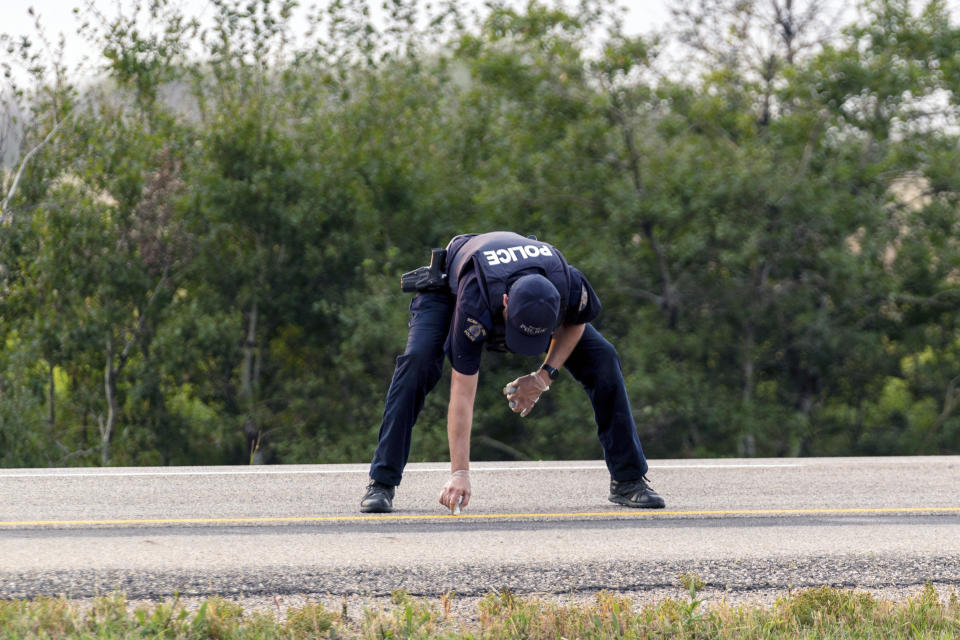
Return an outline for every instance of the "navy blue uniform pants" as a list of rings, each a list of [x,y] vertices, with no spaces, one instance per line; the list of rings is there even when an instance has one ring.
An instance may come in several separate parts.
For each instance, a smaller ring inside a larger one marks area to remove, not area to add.
[[[411,303],[408,339],[404,353],[397,358],[396,367],[387,395],[377,448],[370,469],[370,478],[388,485],[399,485],[410,453],[412,430],[427,395],[442,377],[445,341],[456,301],[445,292],[425,292],[416,296]],[[613,346],[592,325],[587,324],[583,336],[565,364],[566,369],[584,387],[593,406],[600,441],[611,478],[621,482],[640,479],[647,472],[647,463],[640,444],[627,395],[619,358]]]

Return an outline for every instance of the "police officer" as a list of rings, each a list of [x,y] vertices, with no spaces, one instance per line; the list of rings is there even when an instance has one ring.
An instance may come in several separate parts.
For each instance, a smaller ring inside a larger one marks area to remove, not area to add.
[[[585,389],[592,403],[605,459],[611,478],[609,501],[630,507],[663,508],[664,500],[644,481],[648,466],[637,435],[616,349],[590,324],[600,310],[600,301],[584,275],[567,264],[560,252],[548,244],[510,232],[458,235],[446,246],[446,281],[418,293],[411,302],[408,340],[404,353],[398,358],[386,401],[377,447],[370,469],[370,482],[361,502],[361,512],[389,512],[410,451],[412,429],[426,397],[441,377],[445,353],[453,366],[447,422],[452,475],[440,494],[440,502],[451,511],[470,502],[469,447],[482,346],[532,356],[547,353],[540,368],[507,384],[504,390],[511,410],[525,417],[557,378],[563,365]]]

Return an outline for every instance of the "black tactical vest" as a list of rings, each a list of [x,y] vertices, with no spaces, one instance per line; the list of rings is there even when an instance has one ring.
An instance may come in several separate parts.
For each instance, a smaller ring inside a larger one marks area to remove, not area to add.
[[[479,280],[492,314],[502,306],[502,297],[513,277],[521,272],[539,273],[547,278],[557,289],[560,294],[561,303],[555,328],[560,326],[566,313],[570,288],[570,278],[568,266],[562,255],[551,245],[510,232],[493,232],[483,234],[456,236],[448,245],[447,267],[448,283],[452,295],[457,295],[460,278],[474,268],[480,276]]]

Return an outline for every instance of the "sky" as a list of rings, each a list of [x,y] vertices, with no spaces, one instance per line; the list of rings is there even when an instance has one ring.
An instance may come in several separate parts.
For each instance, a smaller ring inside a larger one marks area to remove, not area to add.
[[[91,0],[3,0],[4,8],[0,16],[0,33],[15,35],[29,35],[34,33],[33,24],[34,19],[28,15],[28,8],[34,7],[51,39],[54,43],[61,32],[67,37],[69,57],[67,67],[73,70],[79,60],[93,52],[75,34],[79,22],[73,11],[75,7],[84,6]],[[642,34],[668,26],[670,17],[669,6],[677,0],[619,0],[619,4],[626,8],[625,21],[625,31],[629,34]],[[171,0],[174,4],[179,5],[187,15],[202,19],[214,13],[210,0]],[[135,0],[93,0],[97,9],[109,17],[116,15],[120,7],[125,7],[127,12]],[[960,0],[945,0],[956,22],[960,20]],[[300,0],[301,5],[308,7],[315,4],[322,4],[330,0]],[[833,0],[837,6],[850,7],[857,3],[847,0]],[[465,5],[481,6],[483,0],[462,0]],[[913,0],[914,7],[922,5],[927,0]],[[373,7],[380,6],[380,0],[369,0]],[[566,6],[574,4],[576,0],[566,0]],[[525,4],[526,0],[515,0],[515,4]],[[551,4],[558,0],[542,0]]]
[[[32,7],[42,15],[44,22],[53,33],[71,33],[75,30],[76,24],[72,11],[74,7],[85,6],[87,0],[6,0],[4,10],[0,19],[0,32],[15,34],[29,33],[32,29],[32,19],[27,13],[27,8]],[[626,0],[622,3],[628,8],[628,31],[635,33],[646,31],[649,27],[662,25],[669,17],[668,6],[670,0]],[[189,9],[192,15],[202,15],[209,10],[209,0],[179,0],[178,4],[185,9]],[[117,0],[95,0],[96,7],[106,13],[118,5]],[[301,5],[318,4],[317,0],[304,0]],[[468,0],[472,4],[480,4],[479,2]]]
[[[52,42],[56,42],[58,35],[62,33],[67,37],[68,52],[75,61],[91,53],[75,34],[79,22],[73,12],[74,8],[86,6],[88,0],[3,0],[4,7],[0,17],[0,32],[12,35],[30,35],[34,33],[34,19],[27,12],[32,7],[39,16]],[[625,31],[630,34],[640,34],[663,26],[669,18],[669,0],[621,0],[621,4],[627,8]],[[173,0],[174,4],[181,7],[187,15],[202,19],[214,12],[209,0]],[[119,6],[129,8],[134,0],[93,0],[97,9],[108,16],[116,16]],[[299,0],[302,6],[321,5],[327,0]],[[482,5],[481,0],[465,0],[464,4]],[[380,0],[370,0],[371,5],[380,6]],[[544,0],[551,3],[556,0]]]

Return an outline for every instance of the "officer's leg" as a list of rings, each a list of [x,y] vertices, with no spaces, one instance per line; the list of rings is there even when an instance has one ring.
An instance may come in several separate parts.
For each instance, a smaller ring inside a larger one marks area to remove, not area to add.
[[[377,447],[370,469],[370,477],[379,482],[393,486],[398,485],[409,456],[413,426],[423,406],[425,398],[441,378],[444,354],[443,350],[453,308],[453,298],[444,292],[426,292],[418,295],[411,302],[408,340],[404,353],[397,358],[395,371],[387,394]]]
[[[599,439],[603,448],[606,463],[612,479],[622,483],[638,480],[647,473],[647,463],[638,436],[626,390],[619,358],[614,347],[592,325],[588,324],[580,341],[565,364],[575,379],[581,383],[587,392],[594,409]]]

